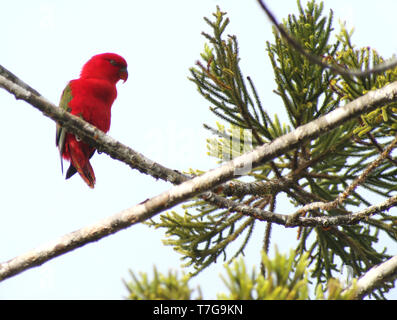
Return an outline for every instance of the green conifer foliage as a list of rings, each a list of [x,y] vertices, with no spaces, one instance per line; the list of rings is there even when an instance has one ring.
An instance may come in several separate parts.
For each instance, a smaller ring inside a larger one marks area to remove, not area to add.
[[[208,153],[222,162],[244,153],[248,149],[268,142],[335,109],[375,88],[379,88],[397,79],[397,69],[356,79],[334,74],[308,61],[274,30],[274,40],[265,44],[274,72],[275,92],[280,98],[280,104],[273,108],[288,115],[289,123],[281,124],[278,115],[271,118],[261,102],[271,92],[258,92],[252,78],[244,76],[239,64],[240,58],[237,36],[226,35],[229,19],[218,7],[212,19],[204,18],[211,32],[202,32],[206,41],[200,61],[190,69],[192,81],[201,95],[211,104],[210,111],[220,118],[215,128],[204,125],[216,137],[208,139]],[[390,143],[395,134],[397,105],[391,104],[344,124],[325,135],[303,143],[294,150],[281,155],[273,160],[236,177],[236,181],[246,188],[233,189],[233,182],[228,190],[215,190],[219,195],[252,207],[277,212],[277,200],[281,193],[285,193],[296,208],[318,201],[326,202],[333,201],[355,181],[356,185],[348,190],[345,199],[328,210],[319,209],[306,212],[306,216],[340,215],[375,204],[380,197],[389,197],[397,184],[396,161],[389,155],[372,169],[365,171],[368,167]],[[267,223],[253,217],[223,209],[198,198],[184,205],[185,212],[172,211],[161,215],[159,221],[150,221],[149,225],[166,230],[167,238],[164,243],[171,246],[182,255],[185,267],[192,266],[190,275],[195,275],[222,257],[230,261],[244,252],[256,224]],[[340,273],[341,264],[352,268],[354,277],[358,277],[371,267],[390,257],[386,249],[376,245],[381,235],[397,241],[397,218],[388,211],[372,216],[358,224],[334,226],[326,229],[319,227],[297,227],[299,244],[293,257],[298,260],[304,256],[310,275],[320,286]],[[365,69],[385,61],[378,53],[368,48],[356,49],[351,42],[351,35],[343,25],[340,34],[333,34],[333,11],[324,16],[323,4],[309,1],[304,9],[298,0],[298,15],[290,15],[281,25],[310,52],[328,62],[354,69]],[[252,288],[237,290],[234,283],[226,281],[231,292],[221,297],[234,298],[250,297]],[[241,261],[228,268],[229,277],[248,277]],[[271,225],[269,221],[263,248],[267,249],[271,241]],[[305,299],[307,294],[296,289],[293,293]],[[226,251],[235,240],[239,243],[233,250]],[[386,285],[377,292],[381,295],[390,288]],[[329,294],[338,298],[340,291],[336,290]],[[190,175],[200,175],[201,171],[191,170]],[[251,278],[243,282],[257,286]],[[288,291],[277,296],[290,297]]]
[[[131,281],[123,281],[128,291],[128,299],[133,300],[189,300],[193,298],[192,295],[195,290],[189,288],[188,283],[189,277],[185,275],[179,278],[178,272],[170,271],[165,275],[157,271],[157,268],[154,267],[153,272],[153,278],[149,279],[148,273],[140,273],[137,276],[134,272],[130,271]],[[199,292],[198,300],[201,298],[201,293]]]
[[[249,273],[243,258],[235,259],[231,265],[225,265],[226,275],[220,275],[229,293],[219,293],[217,298],[224,300],[304,300],[309,298],[309,281],[307,269],[309,262],[307,253],[298,258],[292,249],[289,255],[279,253],[276,247],[275,257],[271,259],[263,252],[262,257],[262,272],[257,273],[254,266]],[[131,300],[199,300],[203,299],[201,288],[193,289],[189,286],[189,277],[184,274],[180,277],[177,272],[170,271],[165,275],[159,272],[154,268],[152,278],[146,273],[135,274],[130,270],[131,280],[123,281],[128,291],[127,298]],[[325,290],[321,284],[316,287],[316,299],[343,300],[353,299],[356,293],[356,287],[354,283],[350,290],[343,290],[343,286],[339,280],[331,278]]]

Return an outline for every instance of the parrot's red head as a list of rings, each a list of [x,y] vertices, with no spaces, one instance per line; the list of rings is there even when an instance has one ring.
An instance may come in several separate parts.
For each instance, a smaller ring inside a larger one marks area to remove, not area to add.
[[[128,77],[127,66],[126,60],[122,57],[114,53],[104,53],[93,56],[83,67],[81,74],[81,78],[89,78],[104,79],[109,81],[113,83],[117,83],[120,79],[126,81]]]

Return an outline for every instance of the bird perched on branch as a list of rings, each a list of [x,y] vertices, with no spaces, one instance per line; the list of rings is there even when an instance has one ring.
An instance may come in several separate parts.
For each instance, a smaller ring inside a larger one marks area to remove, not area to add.
[[[68,83],[62,94],[59,107],[60,107],[74,115],[82,118],[99,129],[106,133],[110,129],[111,115],[111,108],[113,103],[117,96],[116,83],[120,80],[126,81],[128,77],[127,66],[125,59],[114,53],[104,53],[93,56],[83,67],[79,78],[71,81]],[[66,129],[57,124],[56,133],[56,144],[59,150],[61,158],[61,167],[63,172],[63,159],[70,161],[70,166],[66,174],[66,180],[78,172],[89,187],[94,188],[96,180],[94,172],[89,160],[95,152],[95,149],[81,140],[73,134],[66,131]]]

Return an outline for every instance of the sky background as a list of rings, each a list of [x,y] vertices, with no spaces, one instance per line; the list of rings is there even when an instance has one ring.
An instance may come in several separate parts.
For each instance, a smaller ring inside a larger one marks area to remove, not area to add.
[[[104,52],[117,52],[128,61],[129,80],[118,85],[118,97],[112,108],[111,136],[162,165],[182,171],[191,168],[206,170],[216,166],[216,161],[206,155],[206,139],[211,135],[201,127],[204,122],[214,127],[216,119],[208,109],[208,103],[198,93],[193,83],[187,80],[189,70],[199,58],[205,41],[200,32],[210,30],[203,20],[204,16],[210,17],[218,5],[232,20],[226,34],[236,34],[239,40],[242,71],[254,80],[266,109],[286,120],[280,100],[272,91],[275,87],[274,76],[265,49],[265,42],[274,40],[270,23],[254,0],[234,0],[104,1],[67,0],[0,1],[0,47],[0,63],[57,105],[63,89],[68,81],[77,77],[83,64],[93,55]],[[59,155],[55,145],[55,124],[31,106],[0,89],[1,126],[0,189],[0,261],[5,261],[61,236],[130,207],[171,187],[169,183],[154,180],[103,154],[96,154],[91,161],[97,177],[96,187],[91,191],[77,175],[66,182],[61,174]],[[130,280],[128,270],[151,272],[154,265],[162,272],[179,269],[181,256],[162,243],[163,233],[143,225],[134,225],[128,229],[52,260],[40,267],[32,269],[0,283],[0,299],[120,299],[128,295],[121,279]],[[395,1],[353,1],[325,1],[326,14],[332,6],[335,15],[334,26],[338,31],[338,20],[346,21],[348,27],[355,27],[353,42],[359,46],[371,46],[386,58],[397,53],[397,42],[389,36],[396,27],[395,13],[397,6]],[[192,280],[192,287],[200,285],[205,298],[216,298],[216,293],[226,291],[220,278],[223,261],[219,261],[217,265],[206,270]],[[276,243],[280,252],[288,252],[294,245],[296,231],[274,226],[272,248]],[[268,4],[279,19],[297,11],[296,0],[268,0]],[[263,228],[258,226],[246,254],[247,265],[259,265],[258,247],[262,243]],[[294,210],[287,203],[276,210],[281,213],[289,213]],[[397,299],[396,289],[389,296]],[[396,253],[394,246],[390,252]]]

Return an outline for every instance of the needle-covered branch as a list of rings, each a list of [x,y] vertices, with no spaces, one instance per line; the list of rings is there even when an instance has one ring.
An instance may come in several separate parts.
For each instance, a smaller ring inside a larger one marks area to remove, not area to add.
[[[344,192],[340,194],[335,200],[326,203],[322,202],[314,202],[304,206],[296,212],[290,216],[290,220],[289,223],[293,221],[297,217],[304,214],[309,211],[312,211],[320,209],[326,211],[332,210],[344,202],[347,198],[358,186],[362,184],[371,171],[378,167],[381,161],[388,157],[391,152],[394,148],[397,142],[397,136],[389,145],[379,156],[376,160],[370,163],[367,168],[363,171],[361,175],[354,180],[353,183],[348,186]]]
[[[326,61],[323,57],[315,55],[311,53],[302,46],[302,44],[289,34],[285,29],[277,20],[275,16],[267,6],[263,0],[257,0],[260,6],[266,14],[275,27],[285,40],[297,51],[302,55],[308,59],[312,64],[318,65],[325,69],[328,69],[337,74],[348,77],[365,77],[372,74],[376,73],[380,73],[394,68],[397,66],[397,59],[391,59],[391,60],[378,65],[371,69],[363,70],[351,69],[347,69],[335,64],[331,64],[324,62]]]

